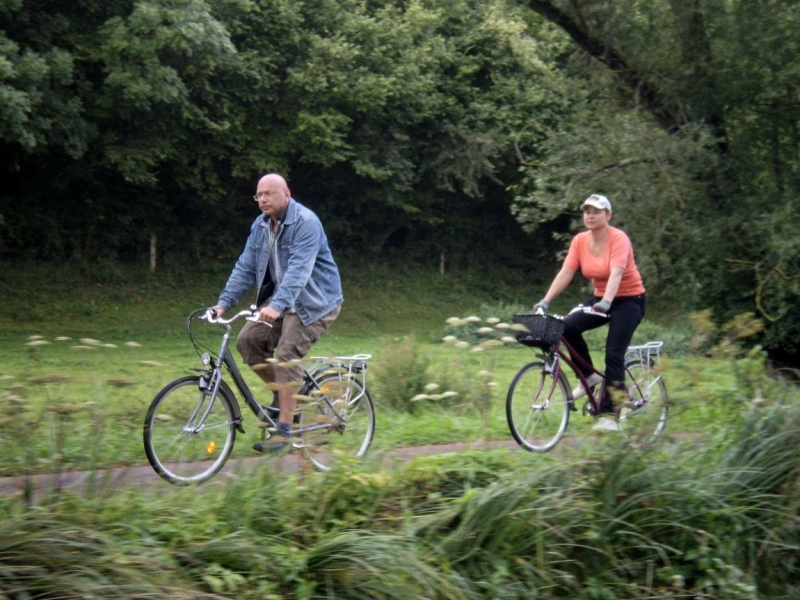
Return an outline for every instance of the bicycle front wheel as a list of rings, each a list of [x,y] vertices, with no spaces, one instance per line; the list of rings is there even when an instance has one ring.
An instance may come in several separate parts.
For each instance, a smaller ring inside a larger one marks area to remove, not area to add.
[[[558,379],[554,378],[551,370],[543,363],[532,363],[522,368],[514,378],[509,388],[506,405],[507,421],[512,434],[518,443],[527,450],[537,452],[549,451],[558,443],[564,434],[568,425],[570,408],[569,402],[570,396],[565,374],[560,373]]]
[[[216,397],[212,400],[210,391],[205,387],[205,380],[198,376],[188,376],[176,380],[166,386],[156,395],[147,413],[144,425],[143,440],[148,461],[160,476],[171,483],[181,485],[204,482],[214,476],[224,465],[231,453],[236,435],[234,399],[226,385],[221,385]]]
[[[623,401],[618,423],[621,431],[636,445],[649,445],[657,440],[665,428],[668,412],[668,398],[666,388],[661,375],[643,361],[637,359],[626,363],[626,381],[627,397]]]
[[[373,439],[375,428],[375,416],[374,405],[369,393],[359,381],[351,379],[343,374],[327,374],[317,379],[317,385],[304,391],[305,395],[316,399],[300,409],[300,427],[303,451],[310,461],[320,470],[328,470],[335,464],[337,457],[346,456],[359,458],[365,455]]]

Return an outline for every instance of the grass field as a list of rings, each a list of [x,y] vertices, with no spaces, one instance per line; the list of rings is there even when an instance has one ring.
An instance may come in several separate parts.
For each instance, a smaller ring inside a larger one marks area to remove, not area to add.
[[[482,446],[466,452],[421,456],[383,468],[376,460],[342,462],[331,472],[273,472],[267,459],[244,473],[236,469],[197,489],[171,486],[155,478],[140,486],[94,487],[75,493],[52,487],[41,500],[28,493],[0,498],[0,598],[216,598],[298,600],[347,598],[487,600],[543,597],[576,599],[703,598],[749,599],[798,598],[798,408],[796,387],[772,376],[757,348],[744,352],[733,343],[708,354],[697,352],[689,315],[670,314],[655,301],[635,340],[665,340],[664,376],[672,397],[666,437],[654,447],[636,447],[617,434],[591,433],[591,419],[575,417],[558,451],[543,455]],[[183,329],[189,311],[212,303],[227,273],[186,270],[174,278],[114,268],[6,264],[0,272],[0,406],[0,475],[146,464],[141,438],[144,413],[157,389],[199,363]],[[441,343],[443,335],[476,336],[445,325],[448,317],[507,318],[536,299],[542,285],[509,277],[494,287],[486,277],[361,266],[344,270],[346,302],[341,318],[315,348],[315,354],[373,353],[368,382],[378,405],[373,457],[398,446],[481,440],[511,440],[504,416],[504,394],[513,375],[534,353],[516,344],[478,353]],[[459,393],[447,402],[408,402],[426,383]],[[252,456],[253,418],[248,416],[233,455]],[[601,361],[603,330],[588,337],[593,353]],[[199,333],[205,342],[216,343],[218,329],[205,326]]]
[[[192,309],[213,304],[228,272],[182,270],[179,277],[110,267],[89,269],[59,265],[16,265],[3,268],[3,303],[7,310],[0,317],[0,391],[7,399],[0,428],[5,450],[0,458],[0,475],[68,468],[91,468],[113,464],[144,464],[140,426],[149,403],[162,386],[200,364],[185,332],[185,318]],[[346,299],[340,319],[314,348],[313,355],[372,353],[368,384],[378,406],[375,451],[411,445],[510,439],[504,411],[505,391],[518,368],[535,359],[534,352],[515,343],[482,354],[440,343],[445,334],[459,333],[446,325],[446,318],[474,315],[509,320],[514,312],[527,310],[543,286],[519,277],[516,282],[493,285],[481,274],[444,275],[405,268],[365,267],[343,268]],[[719,399],[729,398],[736,379],[728,361],[703,359],[686,353],[693,335],[687,319],[667,319],[656,304],[634,338],[635,343],[656,339],[666,340],[665,378],[675,401],[667,431],[700,430],[733,414]],[[408,402],[428,384],[439,384],[438,391],[453,390],[459,394],[443,404],[435,401]],[[254,454],[250,447],[259,435],[249,411],[244,422],[247,434],[238,438],[234,456]],[[214,349],[221,330],[207,325],[199,330],[201,341]],[[588,335],[593,352],[601,365],[605,330]],[[568,433],[586,432],[593,421],[575,416]],[[264,389],[249,370],[245,375],[253,390]],[[562,310],[568,309],[577,296],[564,299]]]

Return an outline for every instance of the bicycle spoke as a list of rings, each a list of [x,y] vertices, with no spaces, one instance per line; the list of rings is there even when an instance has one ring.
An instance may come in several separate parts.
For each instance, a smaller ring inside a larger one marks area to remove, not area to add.
[[[626,371],[627,397],[623,399],[619,420],[620,430],[636,445],[648,445],[654,443],[659,437],[665,428],[668,413],[667,392],[661,375],[656,373],[643,361],[637,359],[626,363]]]
[[[339,373],[330,373],[317,380],[319,401],[302,408],[300,421],[303,450],[314,465],[323,470],[329,470],[335,463],[338,456],[362,457],[366,452],[374,434],[375,421],[374,408],[371,398],[359,381],[344,377]]]
[[[199,377],[186,377],[169,384],[157,395],[148,412],[144,430],[144,441],[146,453],[151,464],[162,477],[173,483],[184,484],[204,481],[214,475],[224,464],[232,450],[236,429],[231,406],[232,400],[221,390],[207,414],[210,398],[209,392],[198,387]],[[202,415],[206,415],[202,424],[188,424],[192,421],[196,422]]]
[[[524,367],[515,377],[508,391],[506,407],[508,424],[513,436],[521,446],[532,451],[548,451],[556,445],[565,432],[569,418],[568,389],[563,376],[554,381],[553,375],[543,363],[534,363]]]

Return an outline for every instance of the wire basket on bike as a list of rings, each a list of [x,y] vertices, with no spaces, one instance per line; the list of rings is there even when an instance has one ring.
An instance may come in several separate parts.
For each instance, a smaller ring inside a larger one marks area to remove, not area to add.
[[[558,343],[565,329],[565,324],[563,320],[548,315],[530,314],[518,314],[513,316],[513,322],[520,324],[526,327],[528,331],[518,333],[516,337],[519,342],[527,346],[531,346],[541,348],[549,351]]]

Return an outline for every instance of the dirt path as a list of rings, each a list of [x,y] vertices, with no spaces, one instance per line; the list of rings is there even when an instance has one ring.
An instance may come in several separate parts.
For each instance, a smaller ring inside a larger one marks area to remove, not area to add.
[[[159,477],[151,467],[143,466],[113,468],[96,471],[65,471],[60,473],[0,478],[0,496],[24,496],[27,488],[34,499],[40,499],[55,491],[77,491],[90,490],[99,495],[113,494],[118,490],[134,488],[160,493],[174,488]],[[366,460],[378,461],[383,466],[390,466],[395,463],[408,461],[411,457],[455,452],[484,447],[520,449],[512,439],[507,441],[459,443],[411,447],[393,450],[382,455],[375,453]],[[254,456],[229,461],[212,482],[236,478],[268,461],[274,472],[298,472],[304,467],[304,461],[299,454],[291,454],[277,459],[260,456]]]

